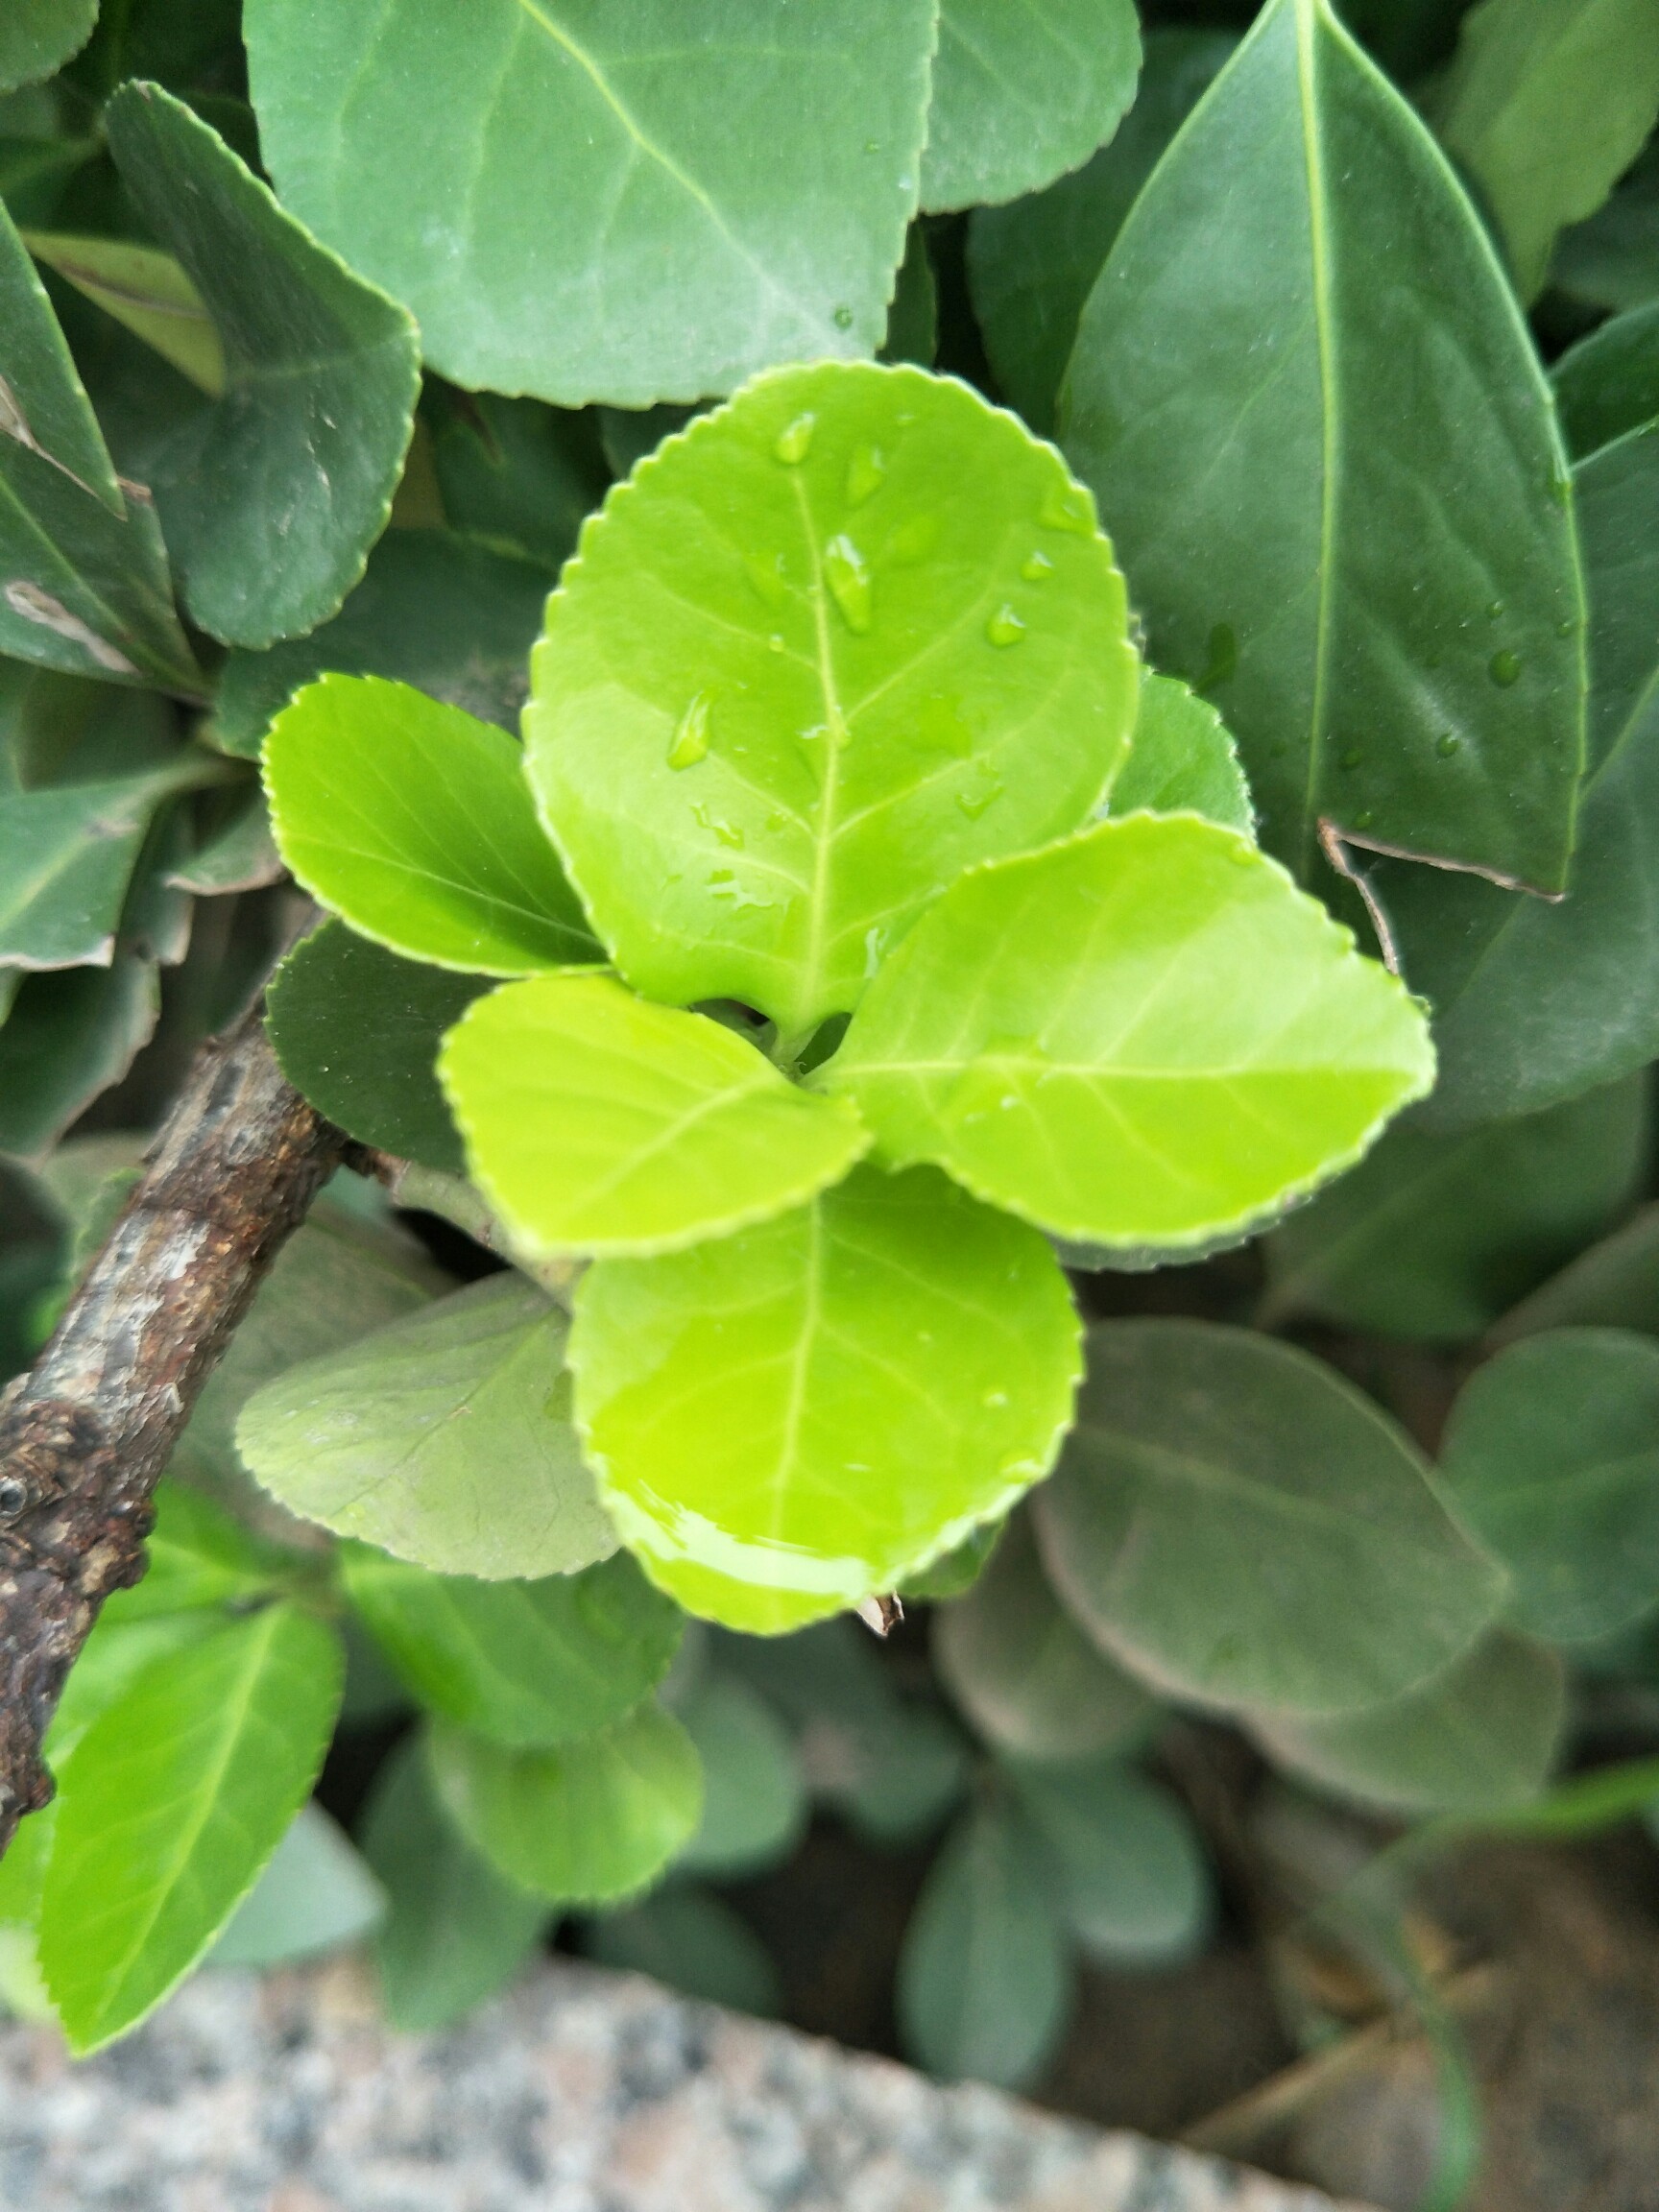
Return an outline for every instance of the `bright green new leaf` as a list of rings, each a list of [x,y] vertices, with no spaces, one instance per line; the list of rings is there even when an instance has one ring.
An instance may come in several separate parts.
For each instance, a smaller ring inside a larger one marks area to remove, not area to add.
[[[1135,816],[1105,823],[1059,846],[971,872],[933,903],[877,974],[837,1053],[814,1081],[855,1101],[890,1162],[936,1161],[977,1194],[1060,1236],[1137,1251],[1200,1246],[1260,1220],[1358,1158],[1392,1113],[1430,1088],[1434,1065],[1424,1020],[1402,987],[1241,834],[1193,818]]]
[[[209,1496],[168,1478],[156,1490],[156,1521],[146,1543],[147,1569],[139,1583],[111,1594],[99,1614],[100,1632],[137,1622],[186,1615],[201,1609],[231,1607],[242,1611],[315,1569],[315,1559],[259,1538]]]
[[[758,1870],[788,1857],[805,1822],[805,1787],[800,1760],[787,1730],[758,1692],[739,1677],[719,1671],[705,1675],[676,1710],[700,1758],[706,1786],[700,1827],[676,1862],[677,1871],[726,1878]]]
[[[1006,0],[942,0],[922,174],[922,204],[932,211],[1011,201],[1075,168],[1112,135],[1134,93],[1142,51],[1134,0],[1060,0],[1042,6],[1011,7]]]
[[[107,1604],[67,1676],[46,1740],[47,1761],[56,1773],[66,1765],[83,1737],[107,1710],[126,1696],[151,1666],[203,1641],[225,1623],[217,1610],[204,1607],[145,1619],[130,1616]]]
[[[551,408],[535,400],[476,392],[436,418],[432,456],[445,516],[452,527],[510,554],[540,563],[555,573],[575,549],[582,519],[601,501],[611,479],[593,416]]]
[[[962,385],[905,367],[824,365],[774,373],[662,446],[587,525],[536,652],[525,727],[530,773],[547,824],[599,932],[637,989],[673,1004],[730,995],[798,1033],[854,1005],[886,947],[941,884],[974,862],[1075,830],[1103,797],[1126,751],[1139,690],[1121,582],[1087,498],[1053,453]]]
[[[980,2080],[1010,2089],[1023,2085],[1039,2073],[1065,2027],[1071,2000],[1071,1977],[1064,1936],[1032,1839],[1010,1806],[997,1799],[969,1812],[948,1839],[928,1876],[908,1927],[899,1963],[896,1998],[902,2039],[909,2055],[928,2071],[949,2079]]]
[[[1629,310],[1659,298],[1659,145],[1650,145],[1598,213],[1562,234],[1551,270],[1551,280],[1575,298],[1605,309]]]
[[[900,1591],[901,1598],[928,1603],[943,1602],[961,1596],[975,1585],[998,1547],[1007,1524],[1005,1519],[983,1522],[956,1546],[915,1575],[906,1577]]]
[[[1557,904],[1515,897],[1480,882],[1382,860],[1371,879],[1392,922],[1409,980],[1431,1002],[1441,1078],[1423,1118],[1448,1128],[1536,1111],[1644,1067],[1659,1053],[1659,537],[1651,523],[1659,490],[1659,422],[1599,450],[1575,469],[1576,508],[1591,606],[1592,697],[1589,767],[1578,808],[1577,839],[1567,897]]]
[[[394,2027],[408,2032],[445,2027],[511,1981],[535,1950],[549,1914],[546,1903],[509,1883],[467,1842],[436,1799],[423,1743],[412,1737],[397,1746],[377,1777],[361,1834],[365,1858],[389,1896],[389,1910],[373,1941],[381,1993]]]
[[[844,1175],[871,1142],[854,1106],[797,1088],[751,1043],[715,1020],[641,1001],[611,976],[540,976],[500,990],[473,1005],[445,1039],[438,1067],[478,1187],[523,1256],[539,1260],[575,1252],[604,1256],[668,1252],[758,1222],[797,1206]]]
[[[1299,1313],[1389,1335],[1450,1343],[1474,1337],[1605,1228],[1636,1194],[1647,1168],[1651,1121],[1646,1077],[1639,1076],[1538,1114],[1443,1136],[1409,1123],[1391,1132],[1365,1162],[1311,1206],[1290,1216],[1264,1246],[1269,1287],[1262,1318],[1272,1323]]]
[[[1069,1419],[1077,1371],[1077,1325],[1065,1280],[1046,1242],[1023,1225],[978,1204],[930,1169],[893,1178],[862,1166],[843,1185],[765,1225],[664,1258],[597,1262],[577,1286],[571,1346],[578,1426],[612,1518],[654,1578],[689,1609],[752,1632],[778,1633],[890,1589],[1013,1502],[1048,1469]]]
[[[314,1106],[359,1141],[446,1173],[464,1172],[465,1153],[438,1082],[434,1066],[443,1036],[488,985],[484,978],[404,959],[333,920],[304,938],[277,970],[267,991],[269,1032],[283,1072]]]
[[[439,1722],[430,1739],[432,1770],[442,1800],[469,1841],[508,1879],[548,1901],[594,1904],[631,1896],[649,1884],[695,1833],[701,1816],[703,1787],[697,1753],[682,1725],[653,1700],[613,1724],[555,1749],[511,1751]]]
[[[1402,1695],[1464,1652],[1501,1606],[1506,1579],[1451,1519],[1409,1438],[1332,1369],[1303,1352],[1252,1333],[1182,1321],[1137,1320],[1095,1329],[1076,1430],[1056,1477],[1037,1498],[1037,1524],[1047,1571],[1073,1612],[1109,1651],[1173,1695],[1226,1708],[1271,1706],[1305,1714],[1338,1712]]]
[[[1593,214],[1641,150],[1659,115],[1659,0],[1484,0],[1463,19],[1459,49],[1434,103],[1441,137],[1477,181],[1505,238],[1522,296],[1529,301],[1541,290],[1557,234],[1563,227]]]
[[[341,1554],[346,1587],[352,1603],[410,1690],[430,1709],[481,1737],[513,1749],[561,1746],[621,1719],[663,1678],[679,1647],[684,1621],[676,1608],[653,1589],[625,1552],[574,1575],[557,1574],[533,1581],[490,1581],[435,1574],[353,1545]]]
[[[1573,455],[1581,459],[1630,431],[1640,429],[1659,417],[1659,301],[1612,318],[1573,347],[1555,363],[1551,375],[1563,430]]]
[[[1125,1749],[1147,1733],[1159,1710],[1148,1693],[1106,1659],[1060,1604],[1042,1568],[1027,1519],[1021,1513],[1012,1518],[997,1551],[974,1589],[934,1616],[931,1647],[937,1673],[975,1726],[999,1752],[1039,1760],[1073,1760]]]
[[[223,751],[256,758],[271,722],[297,691],[326,671],[377,676],[404,683],[485,721],[515,731],[528,688],[528,652],[539,631],[551,574],[540,564],[502,554],[446,530],[390,529],[372,553],[362,580],[331,621],[310,635],[258,654],[231,652],[221,679],[207,733]]]
[[[1441,1675],[1393,1704],[1323,1719],[1261,1716],[1252,1721],[1253,1730],[1276,1761],[1363,1805],[1397,1814],[1491,1815],[1527,1802],[1543,1791],[1558,1751],[1564,1716],[1564,1671],[1558,1655],[1527,1639],[1500,1630],[1488,1635]]]
[[[0,92],[50,77],[84,46],[92,32],[98,14],[98,0],[8,0],[5,21],[0,24]]]
[[[1040,1835],[1058,1878],[1060,1907],[1070,1934],[1088,1957],[1107,1966],[1139,1967],[1168,1963],[1198,1950],[1209,1931],[1215,1908],[1203,1851],[1190,1815],[1170,1792],[1127,1767],[1095,1764],[1070,1768],[1015,1766],[1007,1769],[1022,1810]]]
[[[56,1837],[42,1898],[39,1963],[72,2050],[84,2055],[137,2024],[194,1965],[260,1873],[309,1791],[332,1729],[343,1677],[339,1642],[320,1622],[287,1605],[272,1605],[155,1664],[85,1732],[60,1775]]]
[[[1582,612],[1563,457],[1531,340],[1481,224],[1415,114],[1340,29],[1324,0],[1273,0],[1154,173],[1120,231],[1084,313],[1069,377],[1068,454],[1096,493],[1147,620],[1153,660],[1212,696],[1240,746],[1265,845],[1303,878],[1318,866],[1321,822],[1361,844],[1423,854],[1552,892],[1565,881],[1583,738]]]
[[[655,1982],[698,1999],[759,2017],[777,2017],[784,2008],[778,1970],[762,1943],[737,1912],[720,1897],[703,1888],[676,1881],[625,1910],[592,1921],[583,1940],[584,1955],[614,1969],[647,1975]]]
[[[314,1803],[302,1806],[261,1875],[207,1955],[207,1963],[220,1967],[263,1967],[334,1951],[368,1935],[384,1918],[388,1903],[384,1890],[334,1821]]]
[[[565,1316],[534,1286],[517,1273],[493,1276],[376,1330],[331,1351],[310,1342],[300,1365],[284,1359],[243,1406],[236,1426],[237,1450],[259,1480],[296,1513],[439,1573],[498,1579],[569,1574],[611,1554],[617,1540],[597,1501],[569,1421],[569,1378],[565,1365]]]
[[[203,680],[176,619],[163,544],[150,495],[139,487],[122,489],[44,290],[9,215],[0,207],[0,651],[42,666],[200,695]]]
[[[473,0],[463,19],[418,0],[338,0],[321,21],[307,0],[252,0],[244,21],[263,148],[285,203],[357,266],[407,302],[419,319],[429,362],[457,382],[578,405],[598,397],[630,407],[726,391],[772,361],[871,353],[880,342],[893,274],[917,200],[935,0],[819,0],[807,11],[786,0]]]
[[[419,381],[419,338],[407,314],[316,243],[208,126],[158,85],[123,86],[106,110],[106,130],[124,182],[156,232],[172,248],[209,310],[224,349],[225,396],[157,477],[156,493],[191,615],[201,627],[228,642],[255,648],[309,631],[337,612],[385,524],[409,439]]]
[[[1548,1329],[1582,1327],[1619,1327],[1659,1336],[1659,1203],[1644,1206],[1611,1235],[1589,1248],[1503,1316],[1487,1336],[1487,1344],[1495,1349]]]
[[[1659,1602],[1659,1345],[1625,1329],[1552,1330],[1515,1343],[1475,1373],[1455,1405],[1442,1446],[1442,1468],[1460,1513],[1513,1576],[1508,1617],[1527,1632],[1556,1642],[1583,1641],[1615,1633],[1641,1619]]]
[[[33,230],[22,233],[32,253],[157,351],[201,390],[215,399],[224,393],[226,379],[223,343],[197,289],[175,255],[125,239],[76,236]]]
[[[402,684],[327,673],[292,700],[265,739],[264,772],[275,834],[287,864],[304,886],[365,935],[408,957],[453,969],[512,975],[594,959],[596,949],[553,852],[536,822],[517,746],[501,732]]]
[[[1234,49],[1236,39],[1221,32],[1164,28],[1147,35],[1136,100],[1111,138],[1085,164],[1039,192],[1002,207],[980,207],[970,218],[966,264],[974,306],[998,387],[1035,431],[1050,434],[1062,378],[1072,350],[1081,311],[1123,220],[1174,133]]]
[[[1235,744],[1215,709],[1181,681],[1149,673],[1144,677],[1130,756],[1112,789],[1109,811],[1118,816],[1140,810],[1161,812],[1194,811],[1248,836],[1254,831],[1254,812]]]

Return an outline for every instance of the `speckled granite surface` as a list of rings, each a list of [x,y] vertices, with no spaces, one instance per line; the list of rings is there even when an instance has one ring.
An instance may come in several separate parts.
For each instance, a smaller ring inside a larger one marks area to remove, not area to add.
[[[941,2089],[901,2067],[676,1998],[643,1980],[555,1961],[455,2032],[430,2037],[392,2037],[378,2025],[361,1968],[348,1962],[269,1978],[203,1975],[131,2040],[75,2067],[52,2032],[12,2024],[0,2031],[0,2202],[7,2212],[1331,2212],[1329,2200],[1128,2135],[1098,2135],[980,2087]]]

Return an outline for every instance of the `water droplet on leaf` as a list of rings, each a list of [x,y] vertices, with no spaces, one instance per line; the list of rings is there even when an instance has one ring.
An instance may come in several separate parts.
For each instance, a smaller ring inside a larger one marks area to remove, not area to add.
[[[849,505],[855,508],[867,501],[880,486],[886,473],[886,462],[879,449],[872,445],[863,445],[855,450],[849,464],[845,483],[845,496]]]
[[[984,815],[1002,794],[1003,785],[999,777],[988,767],[982,767],[975,781],[957,793],[956,804],[970,821],[976,821]]]
[[[1355,816],[1353,826],[1356,830],[1361,831],[1367,830],[1373,825],[1375,818],[1374,811],[1365,808]]]
[[[1557,636],[1564,638],[1571,638],[1576,634],[1579,626],[1576,617],[1568,617],[1557,623],[1556,630]]]
[[[1032,552],[1022,565],[1021,575],[1027,582],[1041,582],[1054,572],[1054,564],[1051,559],[1039,549]]]
[[[767,608],[775,611],[785,603],[789,595],[788,587],[781,571],[782,556],[779,553],[769,561],[752,555],[744,558],[745,572],[752,586]]]
[[[841,304],[834,309],[832,319],[837,328],[845,332],[852,328],[855,318],[853,310],[849,305]]]
[[[1094,535],[1095,523],[1092,501],[1088,493],[1081,487],[1068,483],[1050,484],[1037,517],[1041,526],[1053,530],[1089,537]]]
[[[685,710],[677,727],[667,752],[667,764],[673,770],[685,770],[702,761],[709,751],[711,701],[708,692],[701,691],[694,695]]]
[[[1489,663],[1489,674],[1492,682],[1500,687],[1506,688],[1514,685],[1521,676],[1523,664],[1519,656],[1511,650],[1503,649],[1494,655]]]
[[[856,634],[864,635],[871,629],[873,613],[871,581],[868,568],[860,550],[849,537],[842,533],[829,542],[824,551],[824,571],[830,589],[848,627]]]
[[[1345,770],[1352,771],[1361,765],[1364,757],[1361,749],[1358,747],[1350,747],[1340,755],[1340,766]]]
[[[779,435],[773,447],[776,459],[786,466],[797,466],[804,462],[810,448],[816,425],[816,415],[808,411],[795,419]]]
[[[1505,612],[1504,602],[1501,599],[1495,599],[1488,604],[1486,611],[1488,620],[1499,620]]]
[[[985,636],[993,646],[1003,648],[1019,643],[1025,633],[1025,623],[1011,605],[1005,604],[989,619]]]
[[[1446,732],[1440,735],[1436,742],[1436,754],[1443,758],[1450,758],[1455,755],[1460,747],[1460,739],[1455,733]]]

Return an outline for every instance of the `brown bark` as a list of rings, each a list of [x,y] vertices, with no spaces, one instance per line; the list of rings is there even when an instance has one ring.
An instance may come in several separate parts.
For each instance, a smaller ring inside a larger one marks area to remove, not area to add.
[[[128,1205],[34,1369],[0,1393],[0,1851],[10,1842],[19,1816],[49,1802],[53,1787],[39,1751],[65,1676],[108,1594],[142,1577],[153,1491],[204,1381],[227,1345],[270,1262],[342,1156],[346,1142],[282,1078],[255,1011],[228,1038],[204,1046]]]

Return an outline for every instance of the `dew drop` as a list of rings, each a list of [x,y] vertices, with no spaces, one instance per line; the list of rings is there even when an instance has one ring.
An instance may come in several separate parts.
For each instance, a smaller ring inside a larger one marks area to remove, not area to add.
[[[994,647],[1005,648],[1019,643],[1025,634],[1025,623],[1011,605],[1005,603],[992,616],[987,624],[986,637]]]
[[[863,556],[851,538],[842,533],[829,542],[824,551],[824,574],[837,606],[850,630],[858,635],[869,633],[873,614],[871,578]]]
[[[1023,579],[1033,583],[1043,581],[1054,572],[1054,562],[1039,548],[1033,551],[1022,565],[1021,574]]]
[[[864,141],[864,152],[868,155],[874,155],[880,152],[880,141],[874,139]]]
[[[711,701],[708,692],[701,691],[694,695],[682,715],[668,748],[667,763],[671,770],[685,770],[695,765],[706,757],[709,750]]]
[[[1501,688],[1507,688],[1514,685],[1521,676],[1523,664],[1519,656],[1511,650],[1503,649],[1495,654],[1488,664],[1488,671],[1492,682]]]
[[[739,851],[744,850],[745,838],[742,829],[735,825],[716,818],[712,824],[712,830],[717,841],[729,849]]]
[[[1438,756],[1443,758],[1452,758],[1460,749],[1460,739],[1457,734],[1452,732],[1446,732],[1437,738],[1435,750]]]
[[[850,305],[841,304],[834,309],[832,319],[836,327],[844,332],[851,329],[855,319],[854,311]]]
[[[1342,769],[1350,771],[1356,769],[1362,763],[1363,757],[1362,749],[1356,747],[1351,747],[1342,753],[1339,763]]]
[[[1002,793],[1003,786],[999,778],[993,772],[987,771],[978,782],[958,792],[956,798],[957,806],[970,821],[977,821],[994,805]]]
[[[1362,831],[1367,830],[1373,825],[1375,818],[1374,812],[1369,809],[1363,809],[1354,817],[1353,829],[1358,831]]]
[[[810,448],[816,425],[816,414],[806,412],[796,418],[779,435],[773,446],[776,460],[787,466],[797,466],[804,462]]]
[[[781,571],[781,555],[776,555],[769,561],[751,555],[744,558],[745,572],[751,585],[768,610],[776,611],[785,603],[789,596],[789,589]]]
[[[987,1409],[993,1410],[1004,1408],[1009,1403],[1008,1393],[1000,1390],[991,1390],[983,1394],[982,1405]]]
[[[885,557],[898,564],[913,564],[926,558],[932,550],[938,539],[940,528],[939,517],[930,514],[923,514],[914,517],[894,533],[884,548]]]
[[[1552,462],[1547,481],[1548,493],[1556,505],[1566,508],[1570,500],[1572,489],[1571,477],[1558,462]]]
[[[1488,604],[1486,611],[1488,620],[1499,620],[1505,612],[1505,603],[1501,599],[1495,599]]]
[[[1576,617],[1567,617],[1558,622],[1556,629],[1557,636],[1563,638],[1572,638],[1576,633],[1579,627]]]
[[[710,872],[706,881],[709,888],[721,890],[736,881],[734,872],[729,869],[721,869]]]
[[[786,649],[784,637],[781,634],[773,633],[768,637],[768,644],[769,650],[776,654],[782,654]]]
[[[1039,513],[1038,520],[1042,527],[1086,537],[1094,536],[1095,522],[1091,496],[1083,488],[1070,483],[1049,485]]]
[[[866,445],[856,448],[849,464],[845,483],[845,496],[849,506],[855,508],[867,501],[880,486],[886,474],[886,462],[880,450],[873,445]]]

